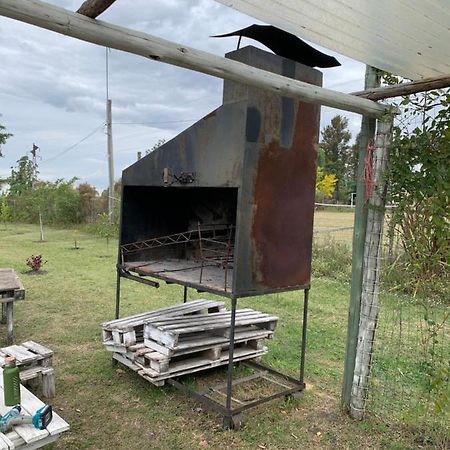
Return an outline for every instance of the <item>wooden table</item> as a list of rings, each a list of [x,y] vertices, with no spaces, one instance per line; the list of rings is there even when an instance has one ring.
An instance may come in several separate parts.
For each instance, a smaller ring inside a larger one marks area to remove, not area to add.
[[[57,414],[53,410],[53,420],[45,430],[37,430],[32,424],[19,425],[15,426],[10,430],[4,433],[0,433],[0,450],[7,449],[37,449],[57,440],[61,434],[70,428],[69,424]],[[45,405],[42,401],[21,385],[21,398],[22,414],[28,415],[32,415],[40,408]],[[4,405],[3,380],[3,369],[0,369],[0,414],[5,415],[11,408]]]
[[[18,300],[24,300],[25,296],[25,290],[23,285],[19,278],[13,269],[8,268],[4,269],[0,269],[0,301],[2,305],[2,323],[7,323],[7,344],[9,345],[13,343],[13,310],[14,302]]]

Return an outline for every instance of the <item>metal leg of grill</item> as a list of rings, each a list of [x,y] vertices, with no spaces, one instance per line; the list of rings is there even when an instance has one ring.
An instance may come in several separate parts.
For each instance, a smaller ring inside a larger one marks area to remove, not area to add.
[[[117,272],[116,289],[116,300],[115,315],[115,319],[119,319],[120,315],[120,285],[121,281],[120,279],[121,277],[119,268],[117,268]]]
[[[226,405],[227,414],[224,418],[224,428],[235,428],[235,424],[233,423],[232,408],[232,392],[233,370],[234,349],[235,339],[235,322],[236,318],[237,298],[232,296],[231,301],[231,315],[230,334],[229,353],[229,357],[227,377]]]
[[[184,303],[188,302],[187,301],[187,294],[188,290],[187,286],[184,286],[183,302]]]
[[[300,383],[304,384],[304,378],[305,358],[306,348],[307,326],[308,303],[309,293],[309,288],[304,290],[303,316],[302,327],[301,349],[300,372],[300,380],[299,378]]]

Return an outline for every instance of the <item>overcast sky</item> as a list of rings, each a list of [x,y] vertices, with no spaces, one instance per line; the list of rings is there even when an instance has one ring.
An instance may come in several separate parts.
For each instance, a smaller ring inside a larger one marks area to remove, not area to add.
[[[77,176],[81,182],[89,182],[101,190],[108,185],[105,124],[106,79],[105,48],[81,41],[9,19],[0,17],[0,121],[13,136],[3,148],[4,158],[0,158],[0,176],[7,176],[16,160],[31,150],[33,142],[40,147],[39,171],[41,179],[52,180]],[[113,104],[113,130],[115,177],[119,178],[122,170],[136,160],[136,153],[150,148],[160,139],[170,139],[221,104],[222,80],[198,73],[156,62],[137,56],[111,50],[109,54],[109,95]],[[142,31],[221,56],[236,48],[237,38],[211,39],[210,35],[224,33],[245,27],[257,21],[211,0],[117,0],[99,19],[136,30]],[[343,66],[324,70],[324,87],[347,92],[363,89],[364,65],[327,50],[326,52],[337,57]],[[349,118],[351,132],[355,136],[360,126],[360,116],[322,107],[322,127],[326,125],[335,114],[344,114]],[[52,0],[53,4],[75,11],[83,0]],[[254,41],[243,39],[241,45],[257,45]]]

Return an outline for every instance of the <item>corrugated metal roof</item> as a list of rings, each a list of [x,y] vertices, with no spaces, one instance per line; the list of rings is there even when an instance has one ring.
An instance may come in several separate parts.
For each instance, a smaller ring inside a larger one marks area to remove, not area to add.
[[[407,78],[414,79],[450,74],[450,0],[215,0],[221,3],[324,47],[359,61]]]

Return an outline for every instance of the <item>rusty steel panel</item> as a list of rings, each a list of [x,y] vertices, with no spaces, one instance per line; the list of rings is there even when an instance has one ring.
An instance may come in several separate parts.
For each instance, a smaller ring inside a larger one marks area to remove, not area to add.
[[[183,173],[194,174],[193,181],[189,186],[233,187],[238,185],[241,178],[243,151],[245,143],[244,131],[241,124],[245,122],[246,102],[239,102],[222,106],[206,116],[189,128],[151,153],[124,170],[122,176],[123,185],[144,186],[184,186],[176,180]],[[167,183],[164,183],[163,173],[164,169],[168,169],[169,178]]]
[[[316,164],[316,147],[318,139],[320,120],[320,106],[304,103],[272,94],[265,91],[226,82],[227,89],[224,95],[224,102],[243,97],[248,101],[246,124],[246,145],[244,161],[244,176],[242,180],[238,204],[237,232],[235,258],[234,288],[238,296],[274,292],[308,286],[310,282]],[[322,73],[316,70],[254,48],[234,52],[239,60],[286,76],[318,85],[322,85]]]
[[[195,277],[194,263],[198,250],[190,250],[185,244],[173,247],[165,246],[129,256],[129,263],[148,259],[156,259],[159,267],[175,265],[178,269],[167,276],[169,281],[228,296],[241,297],[308,287],[310,282],[316,163],[316,147],[319,132],[320,106],[305,103],[227,80],[224,85],[224,104],[173,139],[123,171],[123,186],[121,244],[184,232],[202,224],[226,223],[235,229],[232,262],[226,270],[209,268],[210,274],[203,280]],[[323,81],[321,72],[253,47],[245,47],[226,56],[250,65],[320,86]],[[156,276],[165,279],[159,268]],[[151,273],[150,263],[144,267]],[[224,288],[220,288],[225,273]]]
[[[277,288],[310,285],[311,253],[315,188],[316,154],[315,146],[318,123],[318,106],[302,103],[298,108],[292,148],[286,149],[277,142],[273,141],[262,147],[258,164],[254,193],[257,206],[252,225],[252,237],[255,252],[254,277],[261,285],[271,288]]]

